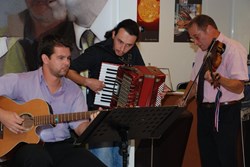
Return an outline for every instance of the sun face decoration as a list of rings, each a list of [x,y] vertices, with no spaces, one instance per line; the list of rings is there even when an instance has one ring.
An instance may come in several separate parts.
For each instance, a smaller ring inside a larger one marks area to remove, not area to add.
[[[138,5],[138,14],[141,20],[146,23],[150,23],[155,21],[159,19],[160,7],[160,2],[156,0],[140,0],[139,4]]]

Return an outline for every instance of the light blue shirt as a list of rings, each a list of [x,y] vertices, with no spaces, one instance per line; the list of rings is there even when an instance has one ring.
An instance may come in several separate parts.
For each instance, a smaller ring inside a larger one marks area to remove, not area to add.
[[[1,77],[0,78],[0,96],[4,96],[8,97],[17,102],[22,103],[29,101],[33,99],[41,99],[47,102],[52,108],[54,114],[58,114],[87,111],[87,106],[85,98],[79,86],[72,81],[64,77],[62,79],[62,85],[60,89],[55,93],[51,94],[45,81],[42,72],[42,68],[37,69],[39,70],[25,73],[13,74],[7,74]],[[55,127],[47,126],[39,127],[39,134],[41,138],[44,142],[50,142],[61,141],[71,137],[69,129],[75,129],[82,121],[78,121],[66,123],[58,123]]]

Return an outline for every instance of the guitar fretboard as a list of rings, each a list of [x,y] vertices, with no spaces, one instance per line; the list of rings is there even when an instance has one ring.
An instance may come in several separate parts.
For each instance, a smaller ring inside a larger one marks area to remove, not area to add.
[[[91,114],[93,114],[100,111],[91,111],[87,112],[78,112],[74,113],[60,114],[51,115],[35,116],[34,119],[34,125],[38,125],[53,124],[61,123],[66,122],[75,121],[80,120],[89,119]]]

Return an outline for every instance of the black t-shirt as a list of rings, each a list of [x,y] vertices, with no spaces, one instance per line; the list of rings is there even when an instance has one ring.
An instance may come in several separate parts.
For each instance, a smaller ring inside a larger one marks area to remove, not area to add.
[[[119,64],[124,65],[122,64],[137,65],[145,65],[139,50],[137,46],[136,45],[127,53],[121,57],[116,55],[113,49],[113,42],[112,38],[110,38],[106,40],[96,44],[92,46],[85,50],[86,51],[82,54],[71,63],[71,65],[70,69],[77,71],[79,73],[82,71],[88,70],[89,72],[89,77],[92,78],[98,79],[102,62],[110,63],[115,64]],[[87,100],[89,108],[90,109],[94,109],[93,106],[94,99],[95,93],[89,89],[89,93],[87,95]]]

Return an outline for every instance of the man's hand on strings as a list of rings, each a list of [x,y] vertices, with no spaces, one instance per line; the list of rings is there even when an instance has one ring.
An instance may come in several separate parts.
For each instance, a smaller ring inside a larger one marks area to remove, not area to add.
[[[17,113],[0,109],[0,115],[1,113],[0,121],[2,124],[12,132],[16,134],[21,133],[22,133],[26,130],[25,129],[22,125],[22,124],[24,121],[24,119],[20,117]]]
[[[102,110],[103,112],[103,108],[101,107],[99,107],[98,110],[94,111],[92,111],[94,112],[90,114],[90,122],[92,122],[98,115]]]
[[[90,111],[89,110],[90,114],[88,118],[87,117],[88,121],[85,121],[81,123],[78,127],[74,129],[75,133],[79,136],[82,134],[91,123],[98,115],[98,114],[104,109],[100,108],[98,110],[94,111]]]
[[[210,83],[210,84],[215,86],[216,88],[219,84],[219,81],[221,77],[222,76],[218,73],[216,72],[210,73],[212,72],[208,70],[208,72],[207,70],[204,76],[204,79]]]

